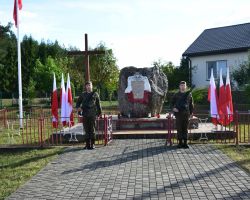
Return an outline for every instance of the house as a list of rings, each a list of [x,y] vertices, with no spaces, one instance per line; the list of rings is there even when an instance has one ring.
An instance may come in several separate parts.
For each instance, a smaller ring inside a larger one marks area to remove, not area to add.
[[[209,79],[211,74],[211,70],[213,67],[214,76],[217,80],[219,77],[219,72],[221,67],[222,69],[223,76],[226,76],[226,68],[229,67],[230,72],[236,70],[240,65],[248,60],[250,45],[250,23],[244,23],[246,24],[241,24],[229,26],[207,29],[203,31],[200,35],[187,49],[181,56],[185,57],[189,59],[190,76],[190,80],[194,86],[201,88],[209,85]]]

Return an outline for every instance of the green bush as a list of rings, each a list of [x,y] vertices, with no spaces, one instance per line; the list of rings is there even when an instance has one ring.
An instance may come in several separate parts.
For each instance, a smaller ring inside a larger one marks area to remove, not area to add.
[[[195,104],[208,104],[207,97],[208,92],[208,88],[197,88],[199,89],[194,89],[192,93],[192,94],[194,101]]]
[[[247,103],[250,103],[250,84],[249,84],[245,86],[246,100]]]
[[[39,99],[39,102],[37,103],[42,104],[50,105],[50,103],[51,99],[49,98],[43,98]]]

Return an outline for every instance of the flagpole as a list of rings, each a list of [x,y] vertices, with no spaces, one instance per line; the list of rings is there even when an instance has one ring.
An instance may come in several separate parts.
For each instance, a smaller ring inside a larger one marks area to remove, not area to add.
[[[16,6],[17,22],[17,42],[18,64],[18,81],[19,97],[19,118],[20,128],[24,127],[23,126],[23,111],[22,94],[22,84],[21,67],[21,48],[19,34],[19,11],[18,0],[15,0]]]

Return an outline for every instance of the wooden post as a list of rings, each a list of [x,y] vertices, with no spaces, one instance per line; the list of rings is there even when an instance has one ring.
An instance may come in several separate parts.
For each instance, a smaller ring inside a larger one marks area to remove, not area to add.
[[[89,60],[88,45],[88,36],[85,32],[85,79],[86,81],[90,81],[90,73],[89,64]]]
[[[105,51],[89,51],[88,48],[88,36],[85,32],[85,51],[69,51],[68,54],[69,55],[75,56],[84,55],[84,59],[85,71],[85,81],[90,81],[90,74],[89,59],[89,55],[92,55],[105,54]]]

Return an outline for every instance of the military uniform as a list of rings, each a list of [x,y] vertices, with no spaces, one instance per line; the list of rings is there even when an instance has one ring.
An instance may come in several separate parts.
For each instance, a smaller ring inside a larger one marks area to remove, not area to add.
[[[77,108],[81,107],[82,111],[83,121],[83,126],[85,131],[86,141],[86,148],[91,148],[91,150],[94,146],[95,140],[95,132],[96,116],[97,116],[101,115],[102,111],[100,103],[100,99],[98,94],[95,92],[83,92],[79,97],[76,104],[76,108]]]
[[[180,111],[174,113],[176,118],[177,138],[179,142],[179,147],[188,147],[187,145],[187,141],[188,127],[190,114],[194,113],[193,112],[194,107],[193,100],[191,92],[185,92],[183,93],[179,91],[178,93],[174,94],[171,107],[174,108],[176,108]],[[184,141],[184,145],[183,143]]]

